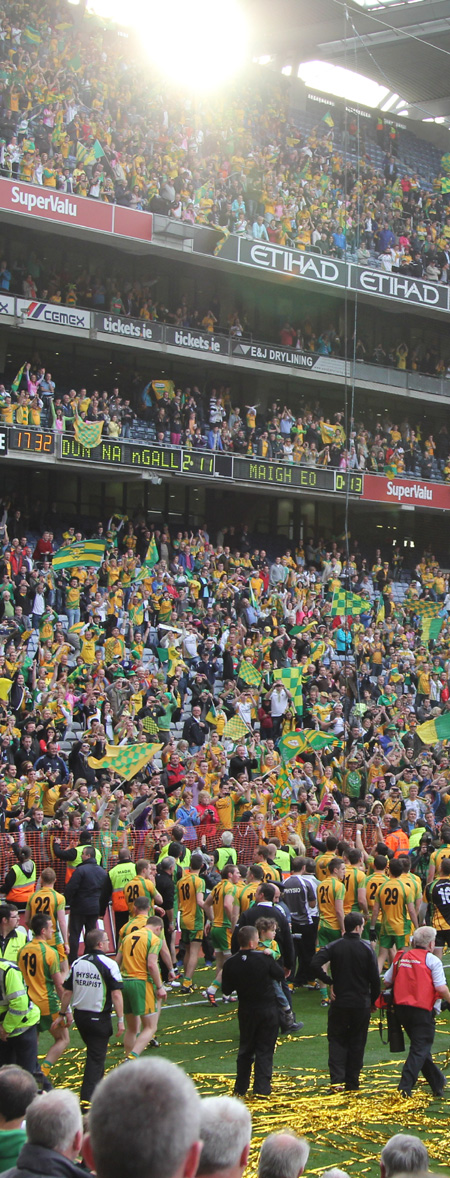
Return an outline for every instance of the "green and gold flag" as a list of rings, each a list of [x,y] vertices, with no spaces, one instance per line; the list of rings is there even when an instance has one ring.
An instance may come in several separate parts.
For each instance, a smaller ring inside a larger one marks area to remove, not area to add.
[[[259,687],[261,680],[261,674],[253,664],[247,660],[243,658],[238,670],[238,678],[245,682],[248,686]]]
[[[280,818],[284,817],[290,812],[292,797],[292,789],[290,784],[287,769],[283,763],[280,768],[275,787],[273,797],[273,801]]]
[[[416,729],[417,735],[422,742],[427,745],[450,738],[450,711],[431,720],[427,721]]]
[[[327,111],[323,117],[323,121],[328,127],[333,128],[334,126],[334,121],[329,111]]]
[[[376,625],[378,625],[385,621],[385,609],[384,600],[381,592],[377,601],[376,612]]]
[[[344,444],[346,439],[346,434],[342,426],[339,423],[334,425],[320,420],[320,431],[323,444],[326,445],[333,443],[340,445]]]
[[[442,606],[438,602],[418,600],[414,606],[414,612],[418,614],[421,617],[422,621],[426,618],[436,618],[440,614]]]
[[[104,423],[103,420],[98,422],[88,422],[84,420],[76,413],[74,420],[74,432],[76,441],[87,449],[92,449],[99,445],[101,438]]]
[[[448,194],[450,191],[450,178],[448,175],[447,177],[443,177],[441,180],[441,190],[442,194]]]
[[[238,716],[234,716],[226,723],[223,733],[223,737],[237,742],[250,733],[250,730],[243,720]]]
[[[105,153],[98,140],[95,140],[94,144],[87,146],[78,141],[76,156],[77,163],[87,166],[94,163],[103,157]]]
[[[288,761],[300,753],[311,750],[318,751],[326,747],[332,747],[338,742],[337,737],[319,732],[313,729],[304,729],[300,731],[289,733],[279,741],[278,750],[282,757],[283,761]]]
[[[157,400],[161,400],[165,393],[167,394],[170,400],[174,398],[174,382],[171,380],[155,380],[150,383]]]
[[[19,370],[14,380],[11,384],[11,391],[16,393],[20,386],[21,381],[25,367],[25,362]]]
[[[331,604],[331,616],[356,616],[365,611],[370,610],[370,604],[368,600],[343,589],[339,589],[334,592]]]
[[[303,667],[288,667],[284,668],[274,669],[273,674],[274,681],[281,681],[283,685],[292,695],[296,712],[301,713],[303,709],[303,694],[302,690],[303,678]]]
[[[72,568],[81,566],[92,567],[99,567],[103,560],[106,546],[104,541],[93,540],[65,546],[59,549],[54,555],[52,565],[53,569]]]
[[[422,626],[421,633],[422,641],[428,644],[430,640],[437,640],[443,627],[444,619],[439,617],[427,617],[427,616],[422,619]]]
[[[140,744],[125,746],[117,746],[107,745],[105,755],[100,761],[93,757],[88,757],[88,764],[95,769],[106,768],[114,771],[125,780],[129,781],[142,769],[146,766],[153,757],[164,745],[154,743],[152,744]]]
[[[159,561],[159,555],[157,545],[153,535],[149,543],[149,544],[144,562],[144,567],[147,569],[152,569]]]
[[[309,659],[312,661],[318,661],[323,658],[324,655],[327,648],[327,644],[320,640],[311,643]]]

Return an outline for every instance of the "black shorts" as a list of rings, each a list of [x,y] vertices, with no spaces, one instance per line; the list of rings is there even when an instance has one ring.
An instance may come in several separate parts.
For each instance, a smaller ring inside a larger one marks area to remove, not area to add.
[[[438,947],[450,946],[450,929],[446,930],[437,931],[435,945]]]

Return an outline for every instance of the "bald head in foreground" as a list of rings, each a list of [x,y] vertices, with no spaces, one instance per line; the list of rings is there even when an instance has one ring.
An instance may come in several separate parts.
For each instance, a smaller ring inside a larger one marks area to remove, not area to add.
[[[167,1178],[194,1178],[198,1167],[202,1146],[200,1130],[201,1102],[192,1080],[179,1067],[164,1059],[143,1059],[124,1064],[107,1075],[94,1091],[89,1118],[89,1131],[83,1142],[83,1156],[90,1169],[95,1171],[98,1178]]]

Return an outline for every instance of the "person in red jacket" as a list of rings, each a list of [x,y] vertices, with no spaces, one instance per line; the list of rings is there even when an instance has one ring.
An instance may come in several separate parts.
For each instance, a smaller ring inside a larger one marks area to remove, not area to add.
[[[46,556],[53,555],[53,545],[50,533],[45,530],[41,538],[37,541],[33,555],[34,560],[41,560]]]
[[[440,1010],[440,999],[450,1002],[450,991],[447,986],[442,963],[434,953],[436,930],[426,925],[415,930],[410,947],[397,953],[384,979],[386,984],[393,983],[393,998],[397,1016],[410,1041],[410,1050],[404,1065],[398,1088],[403,1097],[409,1097],[421,1071],[436,1096],[442,1096],[446,1083],[444,1075],[434,1062],[431,1055],[435,1032],[435,1013]]]

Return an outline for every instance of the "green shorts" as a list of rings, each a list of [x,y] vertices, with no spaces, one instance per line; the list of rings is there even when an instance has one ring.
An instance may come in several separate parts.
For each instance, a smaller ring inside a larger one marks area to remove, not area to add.
[[[185,929],[181,929],[181,935],[180,939],[183,944],[187,945],[191,943],[201,943],[203,939],[203,934],[204,930],[202,926],[201,928],[191,930]]]
[[[218,927],[214,926],[211,927],[210,934],[211,940],[215,950],[225,953],[231,953],[231,928],[222,926]]]
[[[143,979],[131,978],[123,978],[123,1004],[124,1014],[130,1014],[141,1017],[155,1013],[156,1007],[156,996],[154,987],[152,982]]]
[[[397,949],[408,947],[410,943],[410,933],[403,934],[391,934],[381,931],[379,937],[379,944],[380,948],[391,949],[396,947]]]
[[[56,1018],[59,1011],[55,1011],[53,1014],[45,1015],[41,1015],[38,1027],[39,1032],[43,1033],[50,1030],[52,1024]]]
[[[318,932],[318,936],[317,943],[319,947],[323,947],[332,942],[341,938],[341,933],[340,929],[333,929],[325,924],[321,925],[319,923]]]

